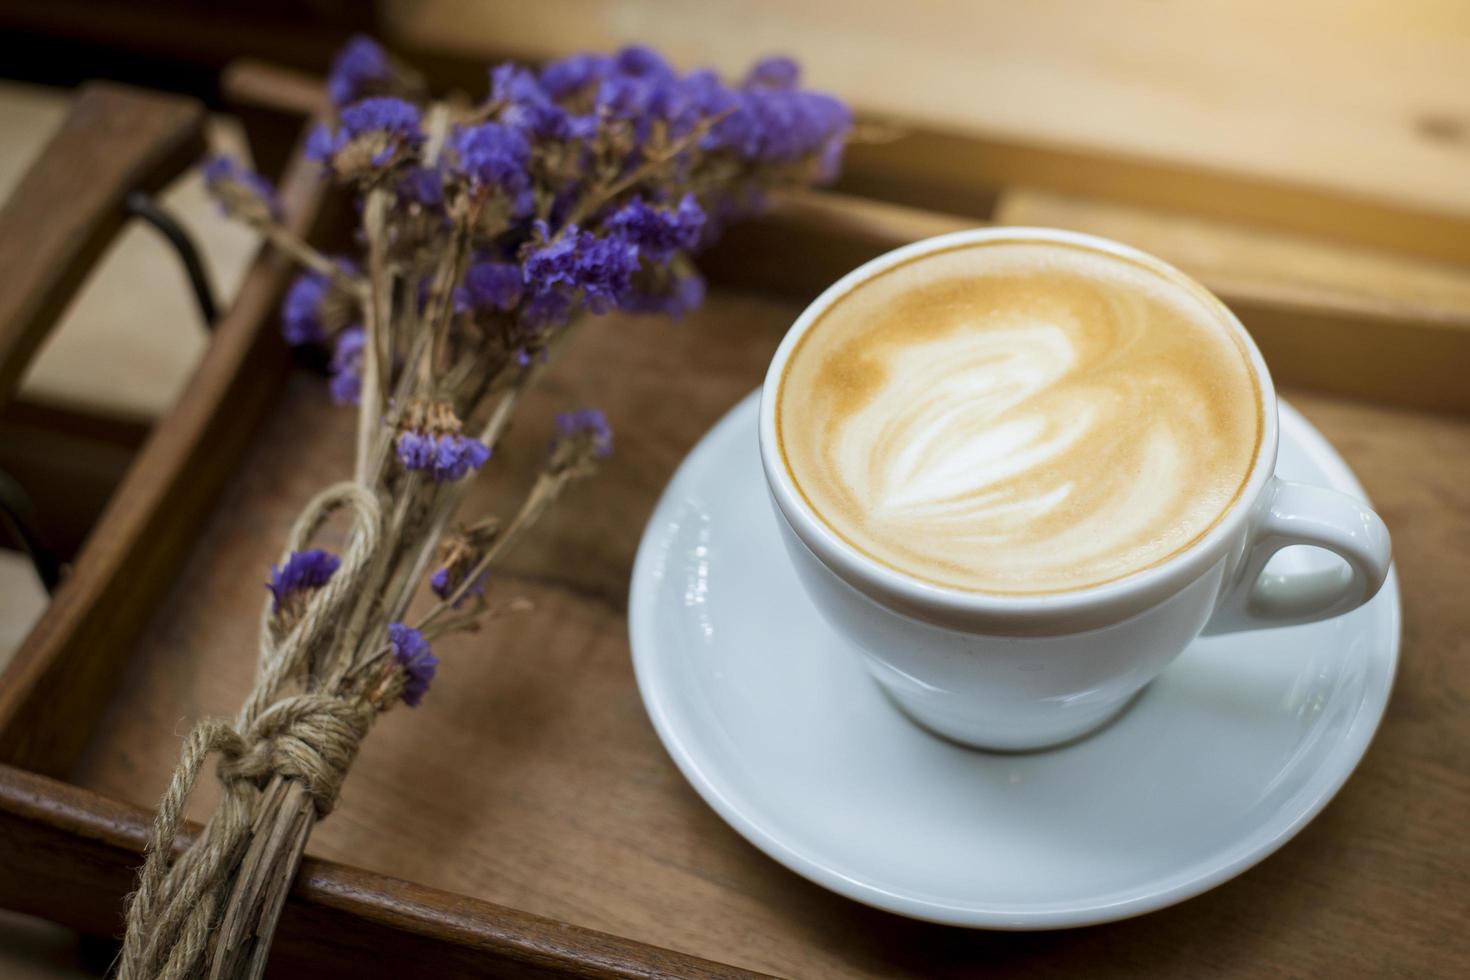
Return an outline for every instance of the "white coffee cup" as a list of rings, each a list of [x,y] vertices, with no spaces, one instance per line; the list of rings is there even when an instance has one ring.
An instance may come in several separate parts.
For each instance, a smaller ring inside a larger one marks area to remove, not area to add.
[[[762,464],[789,553],[810,598],[900,707],[925,727],[964,744],[1005,751],[1041,748],[1081,737],[1108,722],[1202,632],[1217,633],[1300,624],[1343,614],[1369,601],[1385,581],[1391,558],[1389,533],[1380,518],[1362,502],[1336,491],[1277,479],[1278,411],[1271,377],[1253,341],[1232,315],[1258,381],[1264,416],[1264,435],[1243,492],[1207,533],[1170,559],[1120,579],[1080,590],[1034,595],[993,595],[940,587],[873,560],[835,534],[797,491],[776,440],[776,400],[787,362],[805,331],[852,288],[891,267],[933,252],[994,238],[1078,245],[1109,251],[1189,283],[1188,277],[1162,261],[1120,244],[1080,233],[1035,228],[989,228],[946,235],[900,248],[863,265],[826,290],[797,318],[770,363],[762,391],[759,431]],[[1267,561],[1280,549],[1296,544],[1325,548],[1346,563],[1325,572],[1262,575]]]

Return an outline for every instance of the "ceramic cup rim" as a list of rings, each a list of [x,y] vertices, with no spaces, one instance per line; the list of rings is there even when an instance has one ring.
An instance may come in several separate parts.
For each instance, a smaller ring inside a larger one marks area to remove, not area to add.
[[[1235,314],[1196,280],[1164,261],[1125,244],[1081,232],[1028,226],[998,226],[959,231],[911,243],[870,260],[833,283],[803,310],[776,349],[762,384],[758,427],[761,459],[768,487],[783,518],[805,547],[842,581],[890,609],[929,623],[973,632],[1026,635],[1069,634],[1112,625],[1156,605],[1205,574],[1237,545],[1275,469],[1279,434],[1277,400],[1270,374],[1257,346]],[[1002,594],[963,590],[932,583],[876,561],[843,539],[814,510],[798,490],[780,452],[776,432],[776,404],[787,363],[803,337],[824,312],[857,287],[893,266],[939,251],[994,240],[1042,242],[1088,247],[1126,258],[1199,290],[1216,302],[1223,321],[1240,342],[1256,380],[1262,431],[1260,443],[1243,489],[1213,526],[1191,544],[1163,561],[1111,581],[1074,590],[1034,594]]]

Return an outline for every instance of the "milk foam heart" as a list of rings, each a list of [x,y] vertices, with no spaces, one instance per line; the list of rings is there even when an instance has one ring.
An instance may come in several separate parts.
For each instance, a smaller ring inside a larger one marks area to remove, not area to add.
[[[1236,499],[1249,475],[1263,432],[1261,397],[1245,346],[1218,300],[1189,280],[1107,251],[1074,244],[993,239],[918,257],[864,280],[823,311],[794,350],[778,388],[776,425],[782,456],[800,494],[833,531],[870,557],[927,582],[970,591],[1023,594],[1074,590],[1108,582],[1165,560],[1205,534]]]

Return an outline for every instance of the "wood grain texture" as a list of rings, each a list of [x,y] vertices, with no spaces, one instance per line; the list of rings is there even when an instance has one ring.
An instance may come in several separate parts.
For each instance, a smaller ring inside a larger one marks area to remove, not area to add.
[[[81,90],[60,128],[0,208],[0,307],[0,409],[10,399],[34,353],[89,270],[126,219],[125,196],[133,190],[156,190],[199,158],[204,149],[204,108],[192,100],[104,83],[91,83]]]
[[[1021,186],[1002,193],[991,219],[1000,224],[1073,228],[1123,241],[1189,269],[1200,278],[1209,280],[1215,290],[1260,303],[1275,302],[1287,307],[1307,307],[1358,314],[1405,315],[1427,321],[1440,321],[1470,332],[1462,320],[1470,311],[1470,271],[1456,264],[1433,262],[1245,225],[1206,220],[1171,211],[1127,205],[1094,197],[1067,196]]]
[[[1019,183],[1187,210],[1470,262],[1470,100],[1470,9],[1455,0],[1413,0],[1387,5],[1372,1],[1193,0],[1168,5],[1146,0],[1085,4],[1068,1],[934,0],[918,5],[864,0],[546,0],[530,5],[485,4],[472,0],[390,0],[380,7],[390,38],[416,52],[492,58],[505,53],[544,57],[635,42],[655,45],[685,67],[707,64],[737,74],[764,53],[786,53],[802,61],[812,84],[839,93],[871,117],[896,118],[907,135],[890,143],[854,148],[844,186],[857,193],[981,216],[996,188]]]
[[[489,479],[473,494],[476,508],[506,510],[519,474],[544,450],[551,411],[586,401],[605,406],[618,433],[618,451],[596,482],[579,486],[510,559],[494,587],[532,598],[537,610],[482,635],[443,641],[440,680],[422,708],[386,714],[364,746],[336,812],[317,829],[309,854],[742,967],[793,977],[963,977],[1006,967],[1033,976],[1453,976],[1470,970],[1463,922],[1470,913],[1470,845],[1462,831],[1470,788],[1463,761],[1470,752],[1470,609],[1462,601],[1470,560],[1470,421],[1287,392],[1353,464],[1394,533],[1405,598],[1405,643],[1396,692],[1377,742],[1337,800],[1300,836],[1256,869],[1197,900],[1137,920],[1075,931],[1028,934],[970,932],[903,920],[829,894],[764,858],[703,805],[662,751],[643,713],[629,664],[624,608],[634,548],[657,495],[683,455],[714,420],[754,385],[797,308],[788,302],[717,292],[706,309],[681,325],[617,316],[593,325],[529,400]],[[156,615],[73,777],[86,787],[146,806],[162,788],[189,721],[232,711],[247,687],[264,575],[295,512],[311,493],[347,468],[352,419],[330,407],[315,380],[296,377]]]
[[[1037,143],[1001,134],[962,134],[926,128],[899,120],[892,123],[897,135],[890,140],[854,146],[848,154],[837,189],[853,194],[980,217],[990,216],[997,196],[1008,186],[1023,185],[1232,221],[1470,265],[1470,217],[1280,180],[1239,174],[1208,164],[1189,166],[1153,158],[1118,154],[1069,143]]]
[[[0,760],[48,773],[65,772],[88,735],[88,720],[96,716],[127,656],[128,648],[188,547],[217,490],[232,476],[231,460],[240,451],[271,402],[285,369],[284,345],[276,331],[266,329],[290,274],[289,264],[277,255],[264,252],[249,271],[236,302],[217,325],[212,342],[179,403],[148,439],[79,556],[74,573],[65,580],[45,613],[0,677]],[[313,164],[302,164],[282,186],[283,202],[299,232],[311,231],[319,221],[330,221]]]
[[[678,977],[694,980],[759,980],[756,975],[424,887],[320,861],[303,862],[273,947],[269,977],[396,978],[407,976],[471,976],[515,980]],[[96,936],[117,935],[122,929],[123,897],[134,884],[134,870],[151,829],[151,815],[145,810],[107,800],[67,784],[0,765],[0,905],[49,918]],[[181,837],[179,847],[198,830],[192,824]]]

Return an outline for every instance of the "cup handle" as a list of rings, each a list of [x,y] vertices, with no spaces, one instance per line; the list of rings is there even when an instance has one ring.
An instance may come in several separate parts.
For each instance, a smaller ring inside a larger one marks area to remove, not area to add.
[[[1388,573],[1391,559],[1390,535],[1380,517],[1358,499],[1337,491],[1273,478],[1267,487],[1239,569],[1203,632],[1214,634],[1314,622],[1346,613],[1367,602],[1379,591]],[[1342,558],[1347,565],[1308,572],[1263,574],[1266,564],[1282,547],[1305,545],[1326,549]]]

